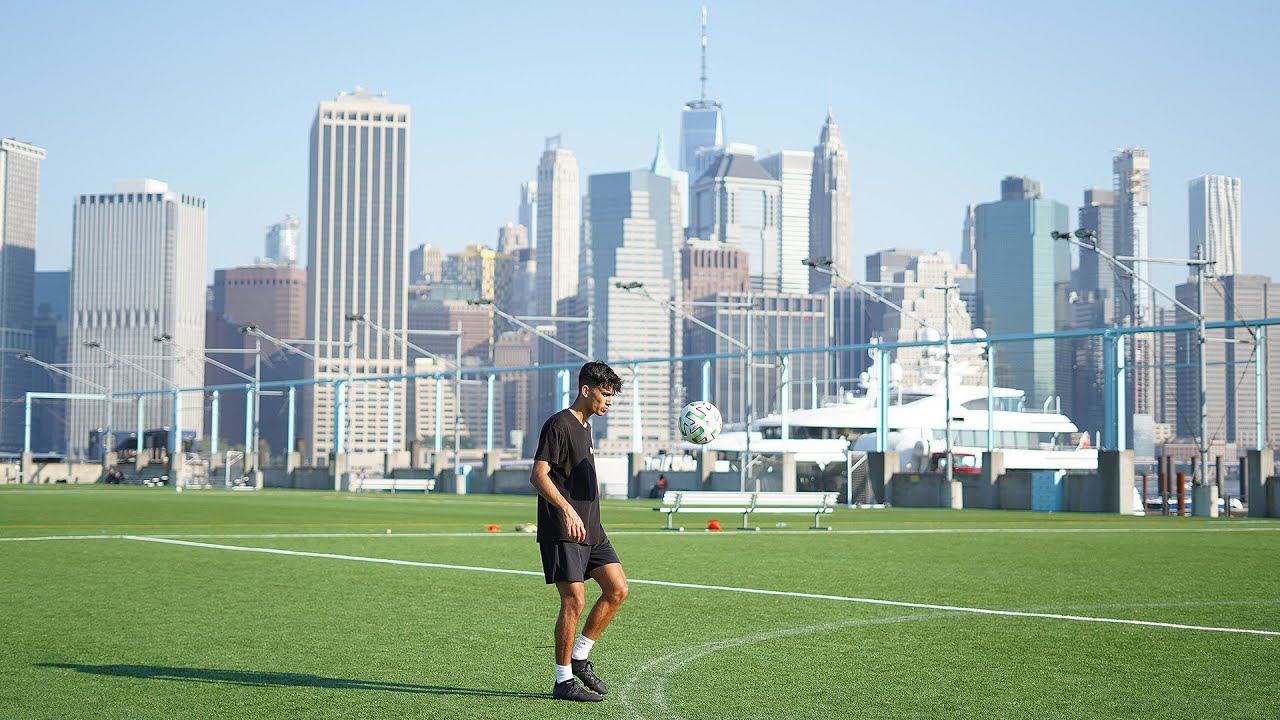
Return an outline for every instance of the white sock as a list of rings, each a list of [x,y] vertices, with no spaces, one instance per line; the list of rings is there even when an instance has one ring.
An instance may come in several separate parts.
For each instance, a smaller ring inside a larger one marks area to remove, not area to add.
[[[571,665],[555,665],[555,682],[559,683],[573,678]]]
[[[596,641],[581,634],[574,644],[571,655],[571,660],[586,660]]]

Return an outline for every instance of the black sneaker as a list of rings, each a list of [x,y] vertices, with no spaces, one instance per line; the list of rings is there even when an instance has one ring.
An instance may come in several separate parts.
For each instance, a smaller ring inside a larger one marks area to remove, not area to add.
[[[562,682],[556,683],[553,688],[553,698],[559,700],[566,700],[580,702],[595,702],[602,701],[603,697],[585,688],[574,678]]]
[[[592,663],[588,660],[571,660],[572,673],[588,688],[592,691],[601,695],[607,694],[608,690],[607,686],[594,672]]]

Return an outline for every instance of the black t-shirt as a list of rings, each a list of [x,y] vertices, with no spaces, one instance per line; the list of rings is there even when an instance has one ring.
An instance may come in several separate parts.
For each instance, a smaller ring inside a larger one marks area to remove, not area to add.
[[[606,539],[600,522],[599,507],[599,492],[589,425],[581,424],[568,408],[549,417],[542,427],[534,460],[548,462],[550,466],[550,480],[579,515],[586,529],[586,545],[594,545]],[[537,542],[571,541],[565,527],[564,514],[539,495],[537,510]]]

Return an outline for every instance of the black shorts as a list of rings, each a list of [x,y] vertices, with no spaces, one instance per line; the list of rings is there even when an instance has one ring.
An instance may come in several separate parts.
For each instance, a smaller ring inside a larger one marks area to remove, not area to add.
[[[561,581],[576,582],[585,582],[589,574],[599,567],[620,561],[608,538],[595,545],[584,545],[568,541],[540,543],[540,548],[546,583],[551,584]]]

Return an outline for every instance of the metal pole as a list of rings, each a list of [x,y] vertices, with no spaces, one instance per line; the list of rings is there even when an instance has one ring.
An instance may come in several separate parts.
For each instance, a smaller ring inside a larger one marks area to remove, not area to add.
[[[1109,330],[1104,332],[1101,338],[1103,354],[1104,370],[1103,376],[1104,386],[1103,390],[1104,398],[1104,420],[1102,449],[1112,450],[1117,448],[1115,443],[1117,414],[1116,350],[1114,338]]]
[[[1266,399],[1266,374],[1264,369],[1266,365],[1265,357],[1266,347],[1266,328],[1260,325],[1255,331],[1255,399],[1256,449],[1261,450],[1266,447],[1266,415],[1265,411]]]
[[[782,365],[780,387],[781,396],[780,400],[781,408],[781,439],[783,442],[783,451],[786,452],[786,444],[789,439],[790,381],[790,356],[784,356],[781,361]]]
[[[753,359],[752,355],[753,341],[753,301],[749,292],[748,299],[750,304],[744,312],[746,344],[744,351],[744,365],[743,380],[745,387],[743,395],[745,423],[745,445],[744,456],[741,461],[740,486],[740,491],[746,491],[749,473],[752,417],[753,405],[753,376],[752,369]]]
[[[462,410],[461,381],[462,324],[459,320],[456,324],[454,381],[455,409],[453,428],[453,457],[454,475],[459,494],[465,494],[466,489],[461,479],[460,466],[460,426]]]
[[[946,461],[945,478],[948,482],[954,481],[952,463],[953,465],[951,418],[951,355],[950,344],[951,334],[949,318],[950,285],[944,287],[944,339],[944,384],[945,428],[945,457]]]
[[[1206,279],[1203,264],[1197,264],[1197,343],[1198,351],[1197,374],[1198,418],[1198,453],[1199,461],[1194,481],[1196,485],[1207,485],[1208,451],[1208,438],[1206,434],[1207,416],[1207,395],[1206,390],[1207,370],[1204,292],[1204,286]],[[1199,514],[1208,515],[1208,509],[1198,506]],[[1197,248],[1196,260],[1201,259],[1201,249]]]
[[[106,420],[105,435],[101,442],[102,459],[106,460],[108,452],[113,452],[115,445],[112,426],[113,414],[113,396],[115,360],[114,355],[108,353],[108,368],[107,391],[104,398],[106,407]]]
[[[834,276],[828,276],[826,326],[829,345],[835,345],[834,330]],[[829,350],[824,354],[825,368],[825,379],[824,386],[830,389],[833,384],[835,362]],[[820,405],[815,393],[814,404],[815,409]],[[816,378],[813,386],[816,387]]]
[[[180,392],[177,388],[172,391],[172,421],[171,426],[173,430],[170,442],[170,452],[175,455],[181,452],[182,447],[181,440],[182,429],[180,411]]]
[[[702,364],[701,381],[701,398],[705,400],[709,400],[711,396],[710,385],[710,380],[711,360],[704,360]]]
[[[442,451],[443,443],[443,377],[438,374],[435,378],[435,412],[434,435],[434,452],[438,454]]]
[[[632,453],[642,453],[641,431],[640,394],[640,383],[638,373],[638,367],[631,364],[632,388],[631,398],[632,418],[632,426],[631,430],[632,438]]]
[[[25,392],[24,409],[24,430],[23,453],[31,453],[32,406],[32,400],[31,391]]]
[[[388,383],[388,401],[387,430],[386,451],[389,461],[391,453],[394,453],[394,423],[395,401],[395,381],[391,379]]]
[[[288,389],[288,408],[286,445],[285,452],[291,453],[295,444],[295,430],[296,386],[290,385]]]
[[[556,382],[560,389],[561,397],[561,407],[568,407],[570,403],[569,392],[569,370],[562,369],[557,372]]]
[[[261,459],[259,458],[260,434],[261,373],[261,340],[260,336],[255,336],[255,355],[253,405],[252,425],[253,455],[253,466],[251,470],[255,472],[261,467]]]
[[[211,455],[216,456],[218,453],[220,414],[220,390],[213,390],[211,393],[211,427],[210,450]],[[141,427],[141,421],[138,426]]]
[[[987,347],[987,435],[986,449],[988,453],[994,453],[994,412],[995,400],[994,396],[996,351],[994,343],[988,342]]]
[[[144,396],[138,395],[136,403],[136,427],[135,452],[137,456],[141,456],[144,449],[144,425],[145,421],[144,410]],[[216,398],[217,391],[214,392]]]
[[[346,382],[340,378],[333,381],[334,387],[334,435],[333,448],[336,455],[344,452],[343,443],[344,435],[342,428],[345,418],[345,404]]]
[[[490,454],[493,450],[494,418],[495,391],[495,374],[489,374],[486,381],[487,409],[486,438],[486,452]]]
[[[1116,410],[1115,414],[1116,432],[1114,450],[1126,450],[1127,438],[1127,429],[1126,416],[1127,408],[1125,335],[1115,335],[1114,340],[1115,344],[1114,361],[1116,369],[1116,395],[1115,400]]]
[[[245,400],[246,398],[244,421],[244,439],[246,459],[249,457],[248,453],[254,453],[253,440],[253,408],[256,398],[255,388],[251,383],[245,387]],[[253,468],[246,465],[245,470],[246,473],[252,472]]]
[[[890,362],[888,348],[877,348],[878,358],[878,405],[877,428],[877,452],[888,452],[888,404],[890,400],[889,387]]]
[[[587,343],[587,356],[594,360],[594,323],[593,304],[588,304],[587,309],[587,328],[588,332]]]

